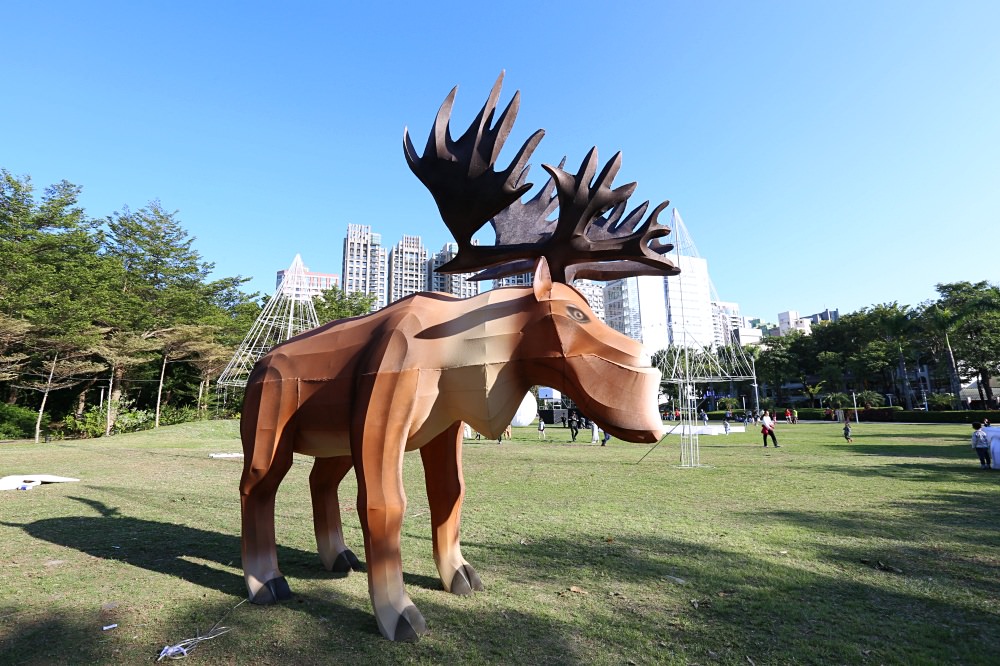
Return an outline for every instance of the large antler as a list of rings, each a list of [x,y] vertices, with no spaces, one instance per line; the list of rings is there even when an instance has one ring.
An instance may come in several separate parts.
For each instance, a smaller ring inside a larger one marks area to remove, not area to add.
[[[615,154],[594,181],[598,157],[594,148],[585,158],[578,173],[572,174],[562,170],[563,162],[557,167],[542,165],[552,177],[541,192],[525,205],[518,201],[494,218],[497,239],[495,246],[471,246],[439,270],[443,272],[468,272],[485,269],[471,280],[494,279],[528,271],[538,257],[545,256],[554,280],[568,283],[577,278],[607,280],[636,275],[674,275],[680,272],[666,255],[674,246],[657,240],[670,233],[670,228],[656,223],[659,215],[669,204],[668,200],[662,203],[643,221],[649,202],[644,202],[625,215],[629,195],[634,191],[636,184],[631,183],[612,189],[611,184],[621,165],[621,154]],[[557,195],[559,214],[555,222],[547,218],[554,208],[551,194],[553,187]]]
[[[623,217],[628,201],[636,186],[635,181],[611,190],[611,185],[621,166],[621,153],[616,153],[593,181],[598,161],[596,148],[592,148],[585,158],[578,173],[573,175],[557,167],[543,165],[555,181],[559,200],[559,217],[556,231],[548,242],[545,254],[554,280],[559,273],[566,282],[576,277],[605,280],[638,275],[676,275],[681,271],[665,256],[674,246],[657,240],[671,233],[671,229],[657,223],[658,216],[670,203],[664,200],[643,223],[643,217],[649,205],[647,200]],[[602,216],[610,210],[608,217]]]
[[[525,142],[508,168],[498,174],[493,166],[512,126],[520,103],[517,92],[495,125],[491,127],[503,77],[501,72],[481,112],[458,142],[451,140],[449,122],[456,90],[452,90],[439,110],[423,156],[418,157],[407,132],[404,132],[404,148],[409,167],[433,194],[442,217],[460,247],[456,258],[436,270],[445,273],[478,273],[472,280],[494,279],[531,270],[538,257],[546,257],[554,281],[569,282],[578,277],[605,280],[638,275],[676,275],[680,270],[665,256],[674,246],[657,240],[669,234],[671,229],[656,222],[659,214],[670,202],[663,202],[643,221],[649,202],[645,202],[625,215],[628,198],[637,186],[633,182],[614,189],[610,186],[622,163],[618,152],[596,178],[597,148],[590,150],[576,175],[563,170],[565,159],[556,167],[542,165],[550,175],[549,183],[534,198],[522,204],[519,197],[532,188],[526,181],[529,166],[525,164],[545,132],[538,130]],[[472,245],[472,235],[490,220],[496,232],[495,246]],[[558,204],[558,219],[548,219]]]
[[[492,89],[487,102],[464,134],[456,141],[452,140],[449,121],[457,89],[453,88],[439,109],[423,155],[418,157],[407,131],[404,129],[404,151],[409,167],[434,196],[443,220],[462,250],[471,246],[472,236],[493,217],[531,189],[532,185],[522,181],[527,161],[544,134],[543,130],[536,131],[522,146],[509,166],[501,172],[494,171],[495,162],[509,134],[519,107],[518,91],[493,126],[493,119],[504,75],[502,71]]]

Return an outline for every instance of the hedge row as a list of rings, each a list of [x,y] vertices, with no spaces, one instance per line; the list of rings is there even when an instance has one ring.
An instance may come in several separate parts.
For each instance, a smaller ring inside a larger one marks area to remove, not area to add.
[[[1000,410],[923,411],[907,411],[897,406],[889,407],[861,409],[857,410],[861,421],[882,422],[925,423],[970,423],[987,419],[993,424],[1000,425]],[[798,418],[805,421],[830,420],[825,409],[811,408],[800,408],[798,412]],[[725,416],[725,410],[709,412],[710,420],[721,421]],[[776,418],[781,422],[784,418],[784,409],[776,410]],[[843,411],[856,421],[854,408]],[[734,418],[739,418],[745,411],[736,409],[733,413]]]

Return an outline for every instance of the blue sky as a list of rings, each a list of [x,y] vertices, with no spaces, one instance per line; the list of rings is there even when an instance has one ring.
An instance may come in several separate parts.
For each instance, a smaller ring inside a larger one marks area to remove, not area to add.
[[[574,171],[592,145],[604,161],[622,150],[623,164],[616,183],[639,182],[633,202],[670,200],[682,215],[722,299],[741,303],[744,313],[775,321],[778,311],[839,308],[842,313],[893,300],[912,305],[935,296],[935,283],[963,280],[1000,282],[995,256],[1000,232],[1000,2],[768,2],[466,2],[402,3],[116,2],[9,2],[3,16],[0,167],[31,178],[38,189],[64,178],[84,187],[82,203],[92,218],[159,199],[197,240],[194,247],[224,275],[253,276],[247,290],[273,291],[274,274],[300,252],[311,270],[339,273],[346,224],[369,224],[391,245],[405,233],[421,235],[432,251],[450,239],[430,197],[407,168],[400,146],[405,125],[421,150],[438,107],[453,85],[460,86],[452,123],[456,136],[472,120],[501,69],[506,71],[502,103],[521,90],[521,111],[502,162],[538,127],[547,131],[532,160],[536,188],[545,183],[539,163],[557,163],[564,154]]]

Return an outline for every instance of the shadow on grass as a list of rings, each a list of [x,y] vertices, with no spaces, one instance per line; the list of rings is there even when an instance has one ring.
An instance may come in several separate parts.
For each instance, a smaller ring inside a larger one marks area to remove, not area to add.
[[[279,606],[262,608],[245,604],[227,615],[223,624],[231,631],[195,647],[189,655],[199,663],[223,664],[281,663],[311,665],[338,663],[379,664],[426,663],[509,663],[578,664],[591,662],[593,657],[568,640],[568,630],[557,621],[529,613],[456,609],[425,601],[421,605],[431,632],[415,644],[393,643],[380,636],[372,616],[352,609],[347,613],[328,600],[307,595]],[[155,627],[137,641],[133,632],[144,630],[123,620],[117,631],[103,633],[92,614],[82,611],[51,611],[21,622],[9,632],[0,619],[0,660],[6,666],[48,666],[52,664],[152,664],[165,645],[174,645],[207,629],[230,609],[215,602],[163,609]],[[0,605],[0,618],[11,609]]]
[[[505,561],[513,582],[568,599],[567,606],[577,599],[565,591],[582,580],[592,604],[607,609],[602,618],[604,632],[611,635],[639,631],[649,634],[650,648],[684,646],[683,659],[646,656],[650,663],[689,663],[694,662],[746,663],[748,655],[756,663],[875,663],[920,664],[961,663],[990,664],[1000,645],[1000,637],[980,638],[997,619],[971,605],[911,587],[907,578],[917,572],[898,574],[874,569],[876,561],[887,556],[861,548],[839,548],[822,557],[836,564],[824,574],[784,551],[748,552],[641,535],[629,535],[611,542],[583,533],[577,538],[545,538],[520,546],[476,545],[494,551],[491,559]],[[977,596],[986,603],[997,583],[996,570],[980,566],[980,575],[961,582],[971,598]],[[822,530],[875,529],[878,521],[858,522],[859,517],[838,517],[816,528]],[[822,516],[782,514],[772,520],[795,520],[815,526]],[[930,561],[939,554],[928,551],[920,555]],[[589,628],[578,630],[585,641]]]
[[[982,470],[978,465],[978,459],[967,461],[968,465],[962,466],[949,463],[945,464],[937,463],[906,462],[883,464],[871,467],[847,466],[814,466],[815,469],[863,478],[890,478],[925,483],[957,482],[974,484],[978,488],[993,488],[1000,478],[1000,470]]]
[[[241,567],[241,546],[239,537],[175,524],[147,520],[121,515],[118,509],[94,500],[78,497],[70,497],[97,510],[100,516],[72,516],[42,519],[28,524],[3,523],[9,526],[20,528],[33,537],[77,550],[98,558],[120,561],[155,572],[177,577],[198,585],[229,594],[244,595],[245,587],[242,576],[192,559],[214,563],[223,567]],[[329,577],[322,568],[315,553],[278,546],[278,556],[283,572],[301,578]]]
[[[996,618],[973,603],[947,600],[949,596],[902,584],[940,556],[929,547],[912,547],[903,558],[843,545],[831,546],[820,556],[850,573],[823,572],[778,552],[750,552],[645,534],[609,538],[585,529],[567,537],[541,537],[525,543],[466,542],[466,555],[485,572],[486,591],[468,598],[421,593],[417,602],[432,632],[416,645],[395,645],[380,638],[366,603],[347,597],[332,585],[298,594],[288,603],[266,608],[243,606],[225,621],[234,631],[197,649],[207,663],[322,663],[335,660],[362,663],[688,663],[694,662],[745,663],[747,655],[762,663],[878,663],[947,663],[988,664],[1000,649],[1000,635],[990,629]],[[241,576],[183,559],[189,557],[225,566],[238,565],[239,541],[236,536],[123,516],[100,502],[87,501],[101,516],[45,519],[21,526],[28,534],[102,558],[119,560],[241,597],[244,592]],[[137,663],[150,660],[162,646],[193,635],[191,614],[210,618],[203,630],[228,609],[216,603],[163,610],[152,646],[128,645],[127,632],[107,636],[95,630],[94,617],[62,611],[47,612],[0,634],[0,660],[4,663]],[[971,493],[948,493],[898,505],[899,510],[917,514],[897,537],[919,543],[923,533],[957,528],[975,530],[961,537],[1000,547],[995,529],[986,530],[995,502],[978,507]],[[837,512],[747,512],[747,520],[791,522],[819,533],[855,536],[885,533],[884,516]],[[971,562],[949,563],[960,585],[983,604],[998,582],[995,565]],[[326,577],[311,552],[279,547],[283,571],[292,578]],[[539,598],[510,602],[489,588],[504,580]],[[904,574],[876,571],[859,560],[884,557]],[[565,594],[581,578],[591,581],[589,594]],[[432,577],[407,575],[410,584],[431,587]]]
[[[228,643],[230,655],[238,654],[241,661],[256,653],[269,660],[279,656],[291,663],[325,663],[338,653],[357,653],[359,639],[375,656],[370,663],[401,663],[412,652],[382,639],[366,599],[361,606],[338,591],[332,575],[323,570],[315,553],[278,545],[279,564],[293,586],[293,598],[277,606],[265,607],[246,605],[225,623],[237,629],[241,620],[255,636],[249,651],[227,634],[197,649],[207,655]],[[24,530],[28,535],[106,560],[115,560],[240,598],[246,595],[243,577],[219,567],[240,567],[240,540],[238,536],[122,515],[118,509],[87,498],[73,497],[101,515],[48,518],[25,524],[3,523]],[[452,645],[421,640],[422,649],[408,648],[433,662],[463,662],[469,660],[482,662],[527,660],[537,663],[556,663],[575,649],[562,638],[556,621],[509,611],[465,611],[446,601],[456,599],[443,592],[439,578],[404,572],[406,585],[441,592],[442,604],[423,598],[419,605],[433,632],[435,624],[451,633],[469,633],[469,627],[488,628],[509,640],[497,641],[485,636],[466,644]],[[4,616],[19,617],[17,609],[0,607],[0,663],[30,664],[67,663],[137,663],[128,656],[134,647],[111,649],[112,636],[94,632],[100,624],[92,614],[60,610],[17,623],[16,631],[4,631]],[[268,639],[267,633],[274,630],[287,637],[289,624],[303,623],[302,614],[321,625],[311,629],[294,644]],[[195,635],[188,610],[182,621],[163,623],[164,644]],[[319,596],[296,589],[295,580],[332,579]],[[227,608],[197,614],[213,619],[197,625],[205,631]],[[316,659],[303,658],[302,650],[317,653]],[[566,663],[581,663],[581,657],[567,658]],[[49,636],[60,637],[51,645],[45,646]],[[510,636],[517,635],[518,643],[509,643]]]
[[[949,444],[957,442],[968,442],[969,437],[951,434],[944,434],[931,431],[914,432],[910,433],[902,432],[889,432],[867,433],[863,431],[865,424],[858,425],[854,424],[853,436],[856,440],[861,439],[896,439],[929,440],[937,441],[943,444]],[[971,436],[971,427],[968,432]]]
[[[939,445],[911,444],[889,444],[882,442],[882,436],[873,437],[869,440],[859,441],[860,437],[856,436],[853,444],[846,443],[825,445],[831,448],[850,451],[856,454],[899,457],[960,459],[975,458],[975,453],[971,451],[967,443],[962,447],[953,442],[944,442]]]

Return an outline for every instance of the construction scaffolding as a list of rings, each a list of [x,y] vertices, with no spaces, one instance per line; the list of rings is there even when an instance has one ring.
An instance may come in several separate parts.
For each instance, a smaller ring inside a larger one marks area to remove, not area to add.
[[[312,299],[305,267],[300,255],[296,255],[281,282],[266,304],[231,360],[220,375],[217,385],[224,391],[231,388],[244,388],[254,364],[272,348],[298,334],[316,327],[319,323]]]
[[[660,358],[658,366],[663,376],[663,382],[676,387],[677,408],[681,414],[681,422],[671,430],[679,430],[681,439],[680,467],[701,467],[699,434],[715,433],[714,426],[698,423],[698,405],[708,392],[698,393],[698,387],[716,383],[751,380],[754,390],[754,410],[759,408],[754,359],[747,355],[734,336],[729,335],[726,345],[713,340],[696,340],[686,326],[682,326],[680,340],[676,340]],[[701,257],[676,207],[672,213],[671,227],[679,266],[679,256]],[[679,301],[680,312],[667,315],[671,320],[685,322],[683,296]],[[714,285],[709,281],[712,301],[720,301]],[[668,278],[681,285],[684,278],[683,270],[679,275]],[[679,287],[680,294],[684,293],[683,287]]]

